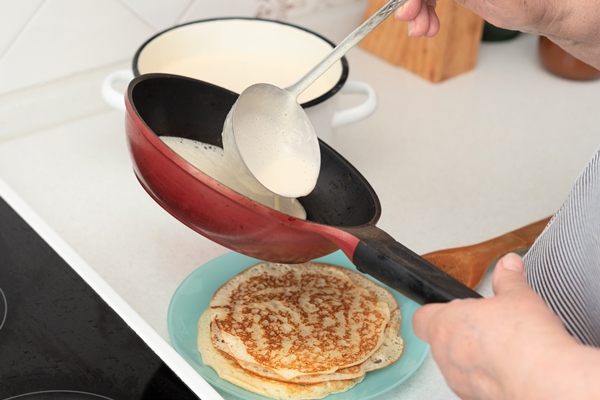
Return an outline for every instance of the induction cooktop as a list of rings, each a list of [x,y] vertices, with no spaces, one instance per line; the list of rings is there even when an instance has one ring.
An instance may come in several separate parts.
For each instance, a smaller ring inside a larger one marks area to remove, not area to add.
[[[0,181],[0,399],[130,400],[143,399],[214,399],[221,398],[195,371],[187,369],[187,363],[179,359],[177,353],[116,295],[105,282],[70,249]],[[27,220],[20,214],[27,214]]]

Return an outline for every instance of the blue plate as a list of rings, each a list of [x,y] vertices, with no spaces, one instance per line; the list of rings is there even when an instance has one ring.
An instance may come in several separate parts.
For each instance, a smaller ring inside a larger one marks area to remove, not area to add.
[[[243,399],[263,400],[268,399],[248,391],[221,379],[212,368],[204,365],[200,354],[197,349],[197,323],[202,313],[208,306],[215,291],[235,275],[261,261],[236,253],[228,253],[205,264],[190,274],[175,291],[169,307],[167,320],[170,339],[177,352],[209,382],[214,386]],[[390,290],[396,299],[402,311],[401,335],[405,342],[405,350],[399,361],[385,368],[367,373],[365,379],[347,392],[329,396],[328,400],[356,399],[367,400],[383,394],[405,381],[420,367],[430,347],[415,336],[412,329],[412,315],[419,305],[395,291]],[[343,252],[339,251],[315,260],[357,270]]]

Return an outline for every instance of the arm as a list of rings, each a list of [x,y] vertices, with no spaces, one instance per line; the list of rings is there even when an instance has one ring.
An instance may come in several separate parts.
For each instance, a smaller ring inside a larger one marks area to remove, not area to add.
[[[571,398],[584,399],[600,399],[600,384],[597,379],[600,374],[600,350],[579,344],[565,329],[559,318],[548,308],[543,300],[526,284],[521,258],[511,253],[499,261],[494,272],[493,285],[495,296],[489,299],[467,300],[458,300],[445,304],[433,304],[421,307],[414,315],[413,324],[416,335],[431,345],[432,354],[450,387],[463,399],[543,399],[547,400]]]
[[[514,0],[455,0],[460,4],[470,9],[487,21],[498,27],[546,36],[567,51],[588,64],[600,69],[600,8],[595,0],[532,0],[528,1]],[[397,10],[395,16],[397,20],[409,22],[409,35],[415,37],[433,37],[439,30],[439,21],[435,13],[435,6],[436,0],[411,0]]]

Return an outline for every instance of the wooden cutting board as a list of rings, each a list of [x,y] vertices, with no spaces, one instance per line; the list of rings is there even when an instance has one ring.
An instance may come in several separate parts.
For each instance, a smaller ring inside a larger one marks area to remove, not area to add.
[[[407,23],[398,22],[391,16],[382,23],[360,42],[361,47],[395,65],[403,67],[432,82],[439,82],[471,70],[475,68],[483,29],[483,19],[453,0],[438,0],[436,10],[441,22],[440,32],[433,38],[412,38],[408,36]],[[376,13],[388,0],[370,0],[365,12],[363,20]]]

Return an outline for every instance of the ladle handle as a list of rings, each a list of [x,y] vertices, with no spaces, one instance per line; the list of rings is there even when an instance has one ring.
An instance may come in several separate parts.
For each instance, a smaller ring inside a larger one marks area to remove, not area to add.
[[[396,290],[420,304],[447,302],[459,298],[481,298],[479,294],[452,277],[398,242],[386,233],[375,226],[365,227],[357,228],[344,228],[344,230],[356,236],[360,241],[355,249],[352,260],[358,270],[369,275]]]
[[[351,33],[341,42],[323,59],[298,81],[287,88],[296,98],[313,83],[334,64],[338,61],[352,48],[376,27],[396,10],[400,6],[408,0],[390,0],[385,5]]]

